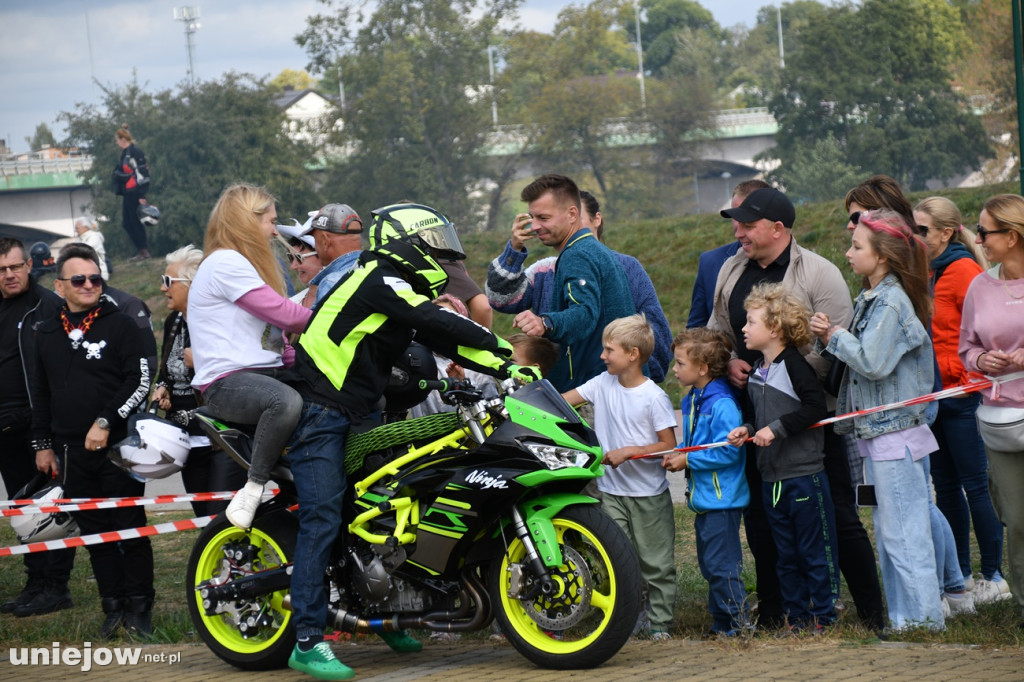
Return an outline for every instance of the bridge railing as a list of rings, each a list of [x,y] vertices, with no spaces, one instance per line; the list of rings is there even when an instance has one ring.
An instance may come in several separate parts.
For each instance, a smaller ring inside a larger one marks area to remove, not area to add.
[[[14,160],[8,160],[0,161],[0,176],[4,177],[11,176],[36,175],[54,173],[83,172],[90,170],[93,162],[93,157],[89,156],[72,157],[48,159]]]

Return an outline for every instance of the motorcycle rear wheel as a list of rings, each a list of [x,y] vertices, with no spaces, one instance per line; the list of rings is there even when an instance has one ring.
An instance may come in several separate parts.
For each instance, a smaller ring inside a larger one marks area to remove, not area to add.
[[[288,591],[284,590],[252,599],[232,602],[233,613],[206,614],[202,597],[196,586],[208,581],[218,582],[241,577],[255,570],[268,570],[293,561],[298,524],[293,514],[282,510],[257,518],[249,532],[233,527],[222,514],[207,526],[196,541],[188,561],[185,587],[187,604],[191,619],[198,632],[211,651],[224,661],[244,670],[266,670],[285,667],[295,643],[295,633],[292,612],[284,608],[282,602]],[[229,546],[240,547],[249,545],[256,547],[255,558],[240,565],[227,557],[224,550]],[[245,636],[238,625],[248,617],[258,618],[264,622],[251,636]]]
[[[507,555],[492,563],[489,588],[496,616],[509,642],[527,659],[539,666],[552,669],[581,669],[594,667],[613,657],[632,634],[641,606],[641,583],[639,563],[634,549],[626,536],[611,518],[594,505],[579,505],[564,509],[553,519],[564,562],[552,575],[558,588],[555,594],[528,599],[508,597],[513,580],[511,566],[527,562],[525,548],[518,539],[513,539]]]

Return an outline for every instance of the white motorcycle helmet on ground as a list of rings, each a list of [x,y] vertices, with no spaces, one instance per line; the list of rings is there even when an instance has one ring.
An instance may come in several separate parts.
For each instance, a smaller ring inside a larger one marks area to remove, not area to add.
[[[32,514],[12,517],[11,526],[20,542],[24,544],[54,540],[78,536],[80,531],[78,525],[69,512],[57,512],[49,514]],[[49,500],[58,499],[64,497],[63,488],[58,482],[49,480],[45,474],[40,472],[15,494],[15,499],[33,499],[42,504]]]
[[[182,470],[187,460],[190,451],[189,434],[179,425],[150,413],[139,413],[131,416],[128,421],[129,436],[110,448],[108,455],[112,462],[141,482],[149,480],[164,478]]]

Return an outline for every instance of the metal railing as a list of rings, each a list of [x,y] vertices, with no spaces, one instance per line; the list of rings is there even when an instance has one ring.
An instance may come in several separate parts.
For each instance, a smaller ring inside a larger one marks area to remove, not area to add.
[[[53,173],[82,172],[91,170],[93,160],[93,156],[76,156],[72,157],[49,159],[11,160],[0,161],[0,176],[11,176],[34,175]]]

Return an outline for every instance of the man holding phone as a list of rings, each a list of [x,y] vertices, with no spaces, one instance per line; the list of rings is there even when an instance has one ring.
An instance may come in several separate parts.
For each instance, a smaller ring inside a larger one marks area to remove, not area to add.
[[[552,285],[551,308],[540,316],[529,310],[516,314],[514,326],[531,336],[545,336],[560,346],[559,360],[547,378],[561,393],[573,389],[605,370],[602,354],[602,332],[611,320],[636,314],[626,275],[614,253],[594,236],[590,229],[582,225],[580,192],[575,182],[564,175],[548,174],[539,177],[522,190],[521,199],[529,205],[529,214],[519,214],[514,222],[513,237],[522,241],[534,237],[547,246],[555,248],[558,253]]]

